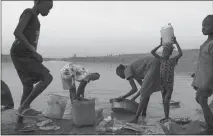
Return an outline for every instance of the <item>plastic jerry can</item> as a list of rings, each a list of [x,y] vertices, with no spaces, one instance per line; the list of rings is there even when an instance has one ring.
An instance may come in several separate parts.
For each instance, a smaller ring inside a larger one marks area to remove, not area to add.
[[[162,42],[163,46],[167,45],[171,45],[175,43],[172,41],[172,37],[174,37],[174,30],[172,25],[171,24],[170,22],[169,24],[163,27],[162,28],[160,32],[161,32]]]

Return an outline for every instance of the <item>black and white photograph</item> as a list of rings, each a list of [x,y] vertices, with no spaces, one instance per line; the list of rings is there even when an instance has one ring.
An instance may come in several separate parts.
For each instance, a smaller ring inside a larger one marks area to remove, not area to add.
[[[1,7],[1,135],[213,135],[213,1],[154,1],[126,0],[122,1],[116,0],[97,0],[93,1],[87,0],[27,0],[23,1],[7,0],[1,0]]]

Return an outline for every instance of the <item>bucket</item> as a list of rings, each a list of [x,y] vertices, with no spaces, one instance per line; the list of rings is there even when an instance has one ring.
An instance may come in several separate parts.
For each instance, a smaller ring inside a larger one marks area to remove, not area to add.
[[[169,22],[169,24],[163,27],[162,28],[160,32],[161,32],[162,42],[163,45],[168,45],[169,44],[170,45],[175,43],[172,41],[172,37],[174,37],[174,30],[171,24]]]
[[[61,78],[62,84],[63,89],[65,90],[69,90],[70,89],[69,86],[64,79]]]
[[[45,117],[59,119],[63,118],[63,117],[67,103],[68,97],[58,95],[54,94],[50,94],[48,99],[47,101],[48,107],[44,114]]]
[[[96,120],[95,105],[95,99],[88,99],[90,100],[85,100],[77,101],[79,100],[74,100],[72,106],[72,117],[74,124],[78,127],[88,126],[95,125]]]
[[[112,109],[113,112],[126,113],[131,113],[135,114],[137,112],[138,104],[137,102],[126,99],[122,100],[124,101],[116,102],[117,101],[112,101],[111,105]]]

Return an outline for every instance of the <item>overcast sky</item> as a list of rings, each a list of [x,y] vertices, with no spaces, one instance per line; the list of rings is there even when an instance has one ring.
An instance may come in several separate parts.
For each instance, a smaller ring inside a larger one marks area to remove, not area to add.
[[[54,1],[54,6],[49,15],[46,17],[39,16],[41,27],[38,49],[38,52],[45,57],[67,57],[71,56],[75,53],[79,56],[96,56],[110,54],[137,53],[144,53],[148,52],[160,43],[160,28],[169,23],[173,25],[177,39],[183,49],[187,49],[198,48],[207,37],[203,36],[201,32],[201,28],[202,20],[209,14],[213,13],[213,1],[152,1]],[[34,5],[32,1],[2,1],[2,53],[9,53],[14,37],[13,33],[18,22],[20,15],[25,8],[30,8]]]

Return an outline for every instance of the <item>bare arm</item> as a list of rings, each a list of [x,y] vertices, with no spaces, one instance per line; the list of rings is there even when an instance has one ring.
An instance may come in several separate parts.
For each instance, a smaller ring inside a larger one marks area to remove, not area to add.
[[[124,99],[130,96],[136,92],[137,92],[137,87],[135,83],[133,78],[132,78],[128,80],[130,81],[129,82],[132,88],[128,93],[123,96],[122,95],[122,99]]]
[[[157,53],[156,55],[156,51],[162,46],[162,39],[161,37],[161,41],[160,45],[155,48],[151,51],[151,54],[156,58],[160,59],[161,58]]]
[[[137,99],[140,95],[140,90],[139,92],[130,100],[134,100]],[[138,84],[142,85],[142,80],[137,80]]]
[[[21,42],[26,45],[26,46],[30,51],[35,52],[36,52],[34,47],[31,45],[29,43],[25,36],[23,35],[23,31],[24,31],[32,16],[30,13],[26,12],[25,14],[20,20],[14,32],[15,37]]]
[[[175,37],[173,37],[173,40],[177,47],[178,51],[178,55],[175,57],[177,60],[181,58],[179,57],[182,57],[183,54],[181,49],[178,43],[179,42],[177,42]]]
[[[194,78],[195,77],[195,73],[191,74],[191,77]]]
[[[141,85],[142,85],[142,80],[137,80],[138,84]]]
[[[78,88],[77,93],[77,97],[80,97],[81,94],[83,98],[84,96],[85,88],[87,84],[87,82],[85,81],[81,81]]]
[[[207,83],[204,88],[204,90],[206,90],[210,89],[210,90],[212,89],[208,87],[212,86],[213,82],[213,71],[211,68],[211,72],[207,81]],[[212,69],[213,65],[213,44],[209,45],[209,50],[208,48],[209,56],[210,59],[208,59],[212,62],[209,62],[211,66],[210,66]]]
[[[140,95],[140,91],[130,100],[135,101]]]
[[[130,96],[136,92],[137,92],[137,87],[135,83],[133,78],[131,78],[130,77],[129,82],[132,88],[128,93],[123,96],[121,96],[117,98],[116,98],[113,100],[120,101],[121,101],[126,98]],[[110,102],[114,101],[112,100],[114,99],[110,99]]]

